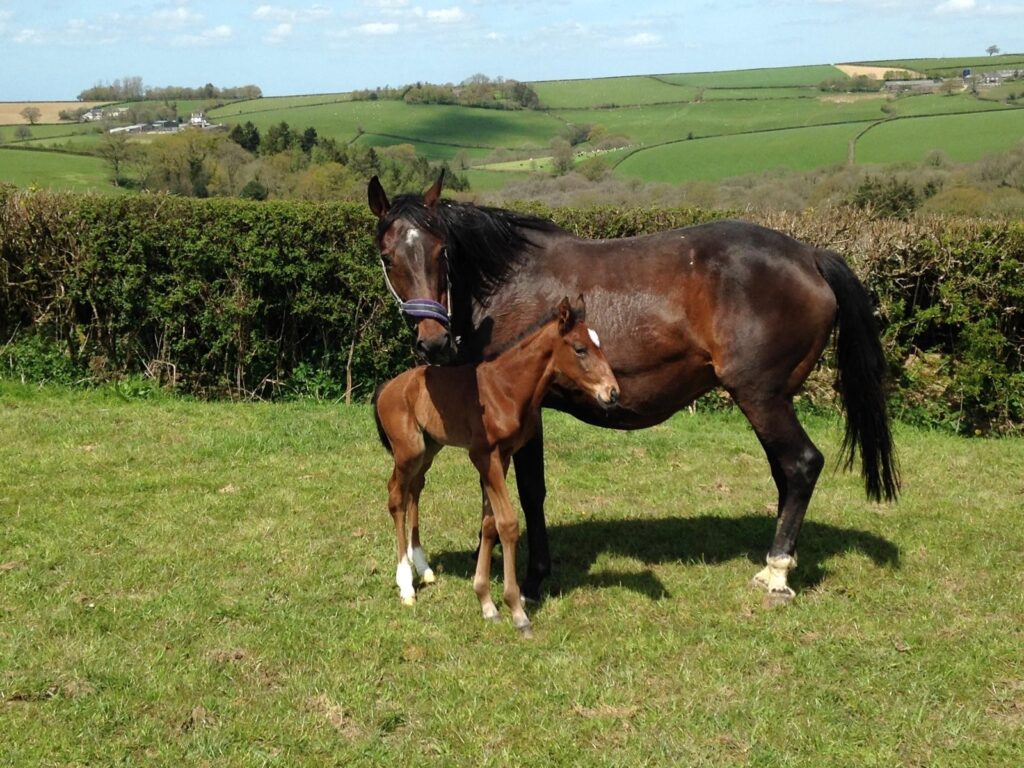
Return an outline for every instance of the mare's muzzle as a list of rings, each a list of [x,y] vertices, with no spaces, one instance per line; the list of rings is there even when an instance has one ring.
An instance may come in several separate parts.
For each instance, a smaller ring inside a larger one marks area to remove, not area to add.
[[[414,299],[400,303],[400,310],[407,317],[415,321],[417,325],[417,337],[415,348],[418,355],[428,363],[436,365],[445,364],[453,359],[456,351],[455,342],[450,329],[450,319],[446,307],[441,303],[427,299]]]

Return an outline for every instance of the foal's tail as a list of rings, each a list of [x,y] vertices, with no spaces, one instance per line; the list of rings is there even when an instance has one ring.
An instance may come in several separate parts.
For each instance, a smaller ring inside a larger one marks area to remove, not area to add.
[[[377,385],[372,400],[375,422],[377,429],[378,435],[383,446],[389,453],[393,453],[392,447],[381,421],[378,405],[378,399],[380,394],[388,382],[385,382]]]
[[[867,497],[874,500],[896,500],[900,483],[893,447],[884,388],[886,364],[870,299],[865,288],[843,259],[836,253],[822,250],[817,253],[818,268],[835,295],[838,306],[837,362],[839,386],[846,414],[846,427],[842,449],[847,470],[853,467],[856,450],[860,450]]]

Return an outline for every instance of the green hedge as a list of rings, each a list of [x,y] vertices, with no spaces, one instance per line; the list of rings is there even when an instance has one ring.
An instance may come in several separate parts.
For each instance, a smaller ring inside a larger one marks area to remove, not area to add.
[[[65,382],[97,382],[141,375],[182,392],[203,396],[260,397],[300,396],[341,397],[350,388],[356,397],[367,397],[374,383],[411,364],[409,334],[385,291],[372,238],[374,219],[364,206],[142,196],[109,199],[0,188],[0,375]],[[871,220],[855,210],[755,217],[760,222],[844,254],[878,300],[885,347],[893,369],[893,408],[905,419],[964,432],[1019,432],[1024,424],[1024,273],[1024,225],[951,219]],[[549,209],[524,205],[585,237],[618,237],[696,223],[714,216],[702,211],[650,209]],[[829,355],[811,378],[804,400],[833,405]]]

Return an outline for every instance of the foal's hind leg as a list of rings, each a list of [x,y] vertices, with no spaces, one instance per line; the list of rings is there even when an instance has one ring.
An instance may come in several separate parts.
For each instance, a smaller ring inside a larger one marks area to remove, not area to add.
[[[754,576],[753,583],[768,590],[770,602],[776,603],[787,602],[796,595],[787,582],[787,573],[796,567],[796,548],[798,535],[815,485],[824,463],[824,458],[807,435],[798,421],[790,398],[781,396],[769,399],[747,399],[737,396],[737,402],[750,421],[767,455],[779,493],[779,507],[774,541],[768,555],[766,567]]]

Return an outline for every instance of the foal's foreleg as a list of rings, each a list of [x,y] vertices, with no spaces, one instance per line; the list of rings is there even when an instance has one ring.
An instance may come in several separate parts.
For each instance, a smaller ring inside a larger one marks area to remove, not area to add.
[[[425,584],[433,584],[437,578],[430,567],[420,540],[419,513],[419,499],[425,484],[425,476],[440,448],[430,445],[426,450],[420,469],[411,484],[407,518],[409,530],[409,538],[406,553],[408,559]]]
[[[416,602],[412,568],[408,555],[409,546],[406,534],[406,514],[410,498],[408,473],[397,461],[388,484],[389,498],[388,502],[389,510],[394,522],[396,537],[397,563],[395,580],[398,587],[402,604],[412,605]]]
[[[477,555],[477,562],[473,582],[473,588],[479,599],[483,618],[490,621],[498,621],[498,610],[495,605],[491,593],[490,577],[493,549],[498,540],[498,536],[492,509],[482,482],[481,487],[484,499],[481,521],[480,540]]]
[[[505,482],[505,472],[507,468],[507,461],[503,461],[498,452],[494,451],[488,456],[473,459],[480,472],[484,489],[493,511],[493,520],[497,535],[502,545],[503,575],[503,597],[512,614],[513,624],[525,637],[530,635],[530,622],[524,609],[516,574],[515,553],[519,535],[518,518],[510,500]],[[490,542],[481,541],[481,551],[491,549]],[[489,562],[487,572],[489,582]],[[480,564],[478,557],[478,573]]]

